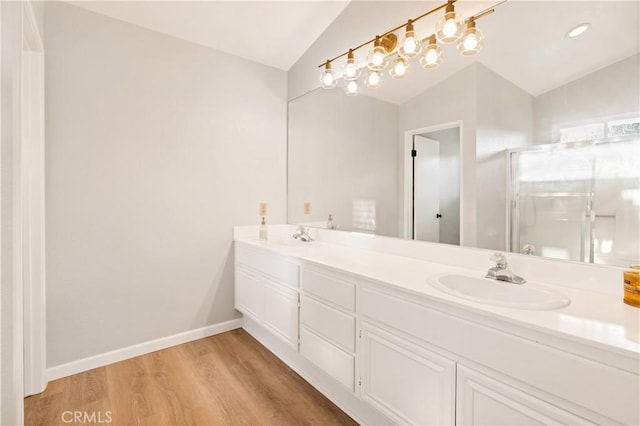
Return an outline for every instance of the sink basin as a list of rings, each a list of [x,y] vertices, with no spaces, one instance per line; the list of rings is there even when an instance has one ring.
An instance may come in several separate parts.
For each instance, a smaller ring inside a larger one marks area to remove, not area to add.
[[[558,292],[549,288],[528,283],[520,285],[489,279],[459,274],[443,274],[429,278],[427,282],[433,287],[445,293],[465,299],[480,303],[520,309],[539,310],[549,310],[558,309],[569,305],[570,299]]]

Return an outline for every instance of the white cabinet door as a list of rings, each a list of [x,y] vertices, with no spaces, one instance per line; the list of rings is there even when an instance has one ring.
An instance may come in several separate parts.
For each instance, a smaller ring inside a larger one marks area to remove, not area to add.
[[[569,425],[592,424],[585,420],[520,390],[459,364],[457,371],[456,425],[549,425],[564,424]]]
[[[265,305],[265,315],[264,322],[271,330],[297,350],[298,344],[298,292],[266,280],[265,293],[266,302]]]
[[[400,424],[439,425],[454,424],[455,362],[405,340],[391,335],[364,322],[362,326],[363,350],[363,361],[361,383],[363,399]]]
[[[235,308],[244,314],[250,316],[261,322],[264,317],[265,299],[264,294],[264,286],[259,276],[242,267],[236,267],[235,278]]]

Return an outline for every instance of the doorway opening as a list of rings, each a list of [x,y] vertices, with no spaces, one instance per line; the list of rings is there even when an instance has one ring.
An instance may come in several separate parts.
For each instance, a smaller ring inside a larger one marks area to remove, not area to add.
[[[405,155],[410,158],[405,168],[405,206],[409,208],[405,213],[405,238],[422,241],[460,245],[461,239],[461,123],[457,122],[408,131],[405,135]]]

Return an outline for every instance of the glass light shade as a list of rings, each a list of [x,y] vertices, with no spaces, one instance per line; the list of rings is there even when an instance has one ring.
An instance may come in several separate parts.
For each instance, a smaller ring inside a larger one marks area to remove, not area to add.
[[[337,79],[335,75],[332,70],[331,64],[328,61],[324,68],[320,74],[320,79],[322,88],[326,89],[330,89],[334,88],[337,84]]]
[[[344,79],[347,80],[355,80],[359,77],[361,73],[360,69],[355,61],[351,61],[351,62],[348,61],[345,66],[344,71]]]
[[[347,82],[344,89],[346,95],[351,96],[357,96],[359,92],[359,87],[358,83],[354,80],[352,80]]]
[[[421,43],[420,38],[416,32],[408,30],[403,36],[400,40],[399,45],[398,54],[403,57],[409,59],[418,56],[421,50]]]
[[[427,69],[432,69],[438,67],[442,61],[444,53],[442,49],[436,44],[434,39],[427,47],[424,52],[420,59],[420,62],[423,67]]]
[[[395,79],[402,79],[406,77],[408,73],[408,64],[404,58],[398,56],[392,65],[390,72],[391,77]]]
[[[365,80],[365,85],[366,83],[367,87],[373,88],[377,88],[381,86],[383,79],[383,75],[381,72],[377,71],[371,71],[370,73]]]
[[[447,11],[443,17],[438,22],[436,26],[436,36],[437,40],[444,44],[448,44],[456,42],[461,36],[464,30],[464,24],[457,14],[453,11]]]
[[[483,46],[484,38],[483,33],[474,26],[466,29],[463,34],[457,45],[458,50],[461,55],[466,56],[471,56],[477,53],[481,50]]]
[[[370,70],[375,71],[379,71],[385,68],[387,64],[387,53],[383,46],[377,45],[372,49],[367,58],[367,65]]]
[[[360,75],[361,71],[357,63],[354,58],[348,58],[343,71],[343,78],[348,81],[352,80],[356,80]]]

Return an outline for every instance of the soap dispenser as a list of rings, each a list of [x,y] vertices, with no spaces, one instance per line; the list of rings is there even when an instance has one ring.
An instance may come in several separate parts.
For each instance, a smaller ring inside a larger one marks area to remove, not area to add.
[[[263,216],[262,215],[261,222],[261,223],[259,227],[259,239],[261,240],[265,240],[265,242],[268,238],[268,230],[265,217]]]
[[[332,214],[329,214],[326,227],[328,229],[335,229],[335,224],[334,226]]]

